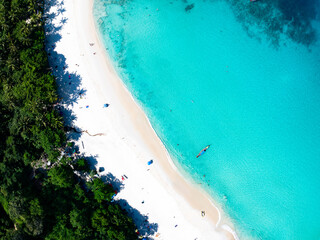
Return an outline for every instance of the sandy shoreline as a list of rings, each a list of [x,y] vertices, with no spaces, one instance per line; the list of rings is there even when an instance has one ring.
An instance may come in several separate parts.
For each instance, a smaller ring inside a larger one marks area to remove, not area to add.
[[[130,211],[138,223],[142,216],[146,217],[152,230],[149,236],[158,239],[231,239],[235,238],[227,230],[226,220],[220,220],[220,213],[204,192],[184,180],[176,170],[164,146],[156,135],[143,111],[135,102],[114,70],[96,31],[92,14],[93,0],[68,0],[63,5],[58,1],[46,1],[53,4],[49,11],[57,14],[49,19],[54,30],[59,30],[59,36],[52,34],[47,34],[48,46],[52,46],[50,57],[50,64],[56,67],[61,96],[65,108],[71,111],[75,117],[74,123],[77,128],[88,131],[91,135],[98,134],[100,136],[93,136],[83,133],[77,141],[80,151],[95,160],[97,168],[103,167],[106,171],[100,173],[110,179],[108,172],[112,173],[121,189],[115,198],[130,206]],[[148,167],[147,162],[153,158],[154,163]],[[107,109],[102,106],[106,103],[110,104]],[[128,179],[122,180],[123,175],[127,175]],[[205,216],[201,217],[201,211],[205,211]],[[84,93],[80,99],[80,92]]]

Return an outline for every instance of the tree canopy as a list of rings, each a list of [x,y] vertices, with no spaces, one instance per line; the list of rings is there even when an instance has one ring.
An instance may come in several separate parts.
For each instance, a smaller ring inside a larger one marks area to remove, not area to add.
[[[90,167],[84,158],[78,159],[74,156],[62,157],[62,153],[67,149],[67,141],[63,126],[63,120],[54,106],[57,102],[58,97],[55,79],[49,67],[45,46],[44,22],[42,18],[43,0],[0,0],[0,134],[1,138],[0,145],[0,239],[69,239],[137,239],[134,223],[124,210],[110,200],[115,192],[112,186],[103,182],[100,178],[89,178]],[[88,178],[81,177],[84,173]],[[80,175],[75,172],[80,171]]]

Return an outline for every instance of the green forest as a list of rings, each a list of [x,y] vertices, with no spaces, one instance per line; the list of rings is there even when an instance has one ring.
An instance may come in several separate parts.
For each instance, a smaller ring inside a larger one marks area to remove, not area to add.
[[[47,54],[45,50],[45,35],[44,30],[43,7],[44,2],[39,0],[0,0],[0,130],[1,134],[0,153],[0,239],[66,239],[70,240],[75,239],[138,239],[133,221],[119,205],[111,200],[115,192],[111,184],[104,183],[89,166],[85,158],[74,157],[75,145],[67,140],[62,117],[54,107],[58,99],[55,79],[49,67]]]

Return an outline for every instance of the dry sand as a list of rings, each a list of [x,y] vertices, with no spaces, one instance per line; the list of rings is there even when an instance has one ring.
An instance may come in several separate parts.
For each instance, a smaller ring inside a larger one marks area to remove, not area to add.
[[[98,169],[102,167],[106,171],[100,172],[100,176],[104,176],[111,181],[120,190],[114,199],[121,203],[133,217],[142,234],[147,234],[152,239],[191,239],[229,239],[238,238],[232,235],[230,225],[225,219],[221,219],[219,211],[205,193],[200,189],[182,178],[170,158],[165,148],[151,126],[145,114],[136,103],[117,75],[97,34],[92,13],[93,0],[46,0],[47,15],[46,32],[47,49],[49,56],[50,63],[56,75],[66,121],[69,125],[73,116],[73,126],[88,133],[82,133],[76,141],[81,153],[90,156]],[[154,163],[148,166],[147,162],[152,159]],[[110,105],[106,108],[102,107],[105,103]],[[205,216],[201,216],[201,211],[205,211]],[[122,180],[123,175],[127,176]]]

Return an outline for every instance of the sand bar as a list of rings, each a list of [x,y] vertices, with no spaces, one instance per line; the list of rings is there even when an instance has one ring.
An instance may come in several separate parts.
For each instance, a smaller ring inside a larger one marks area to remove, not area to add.
[[[47,38],[47,47],[50,63],[56,74],[63,106],[70,111],[66,121],[68,123],[70,116],[74,117],[73,124],[79,129],[87,131],[76,140],[81,153],[91,157],[97,168],[105,169],[100,175],[110,179],[117,183],[120,190],[115,199],[123,204],[133,216],[138,224],[142,225],[142,221],[147,218],[148,222],[145,227],[153,239],[233,239],[238,237],[232,235],[231,224],[221,218],[218,210],[204,192],[184,180],[175,167],[162,143],[152,128],[145,114],[136,103],[117,75],[97,34],[92,13],[93,0],[72,0],[64,1],[48,0],[46,6],[48,19],[46,24]],[[154,163],[149,166],[147,162],[152,159]],[[205,216],[201,216],[201,211],[205,211]],[[103,106],[108,103],[108,107]]]

